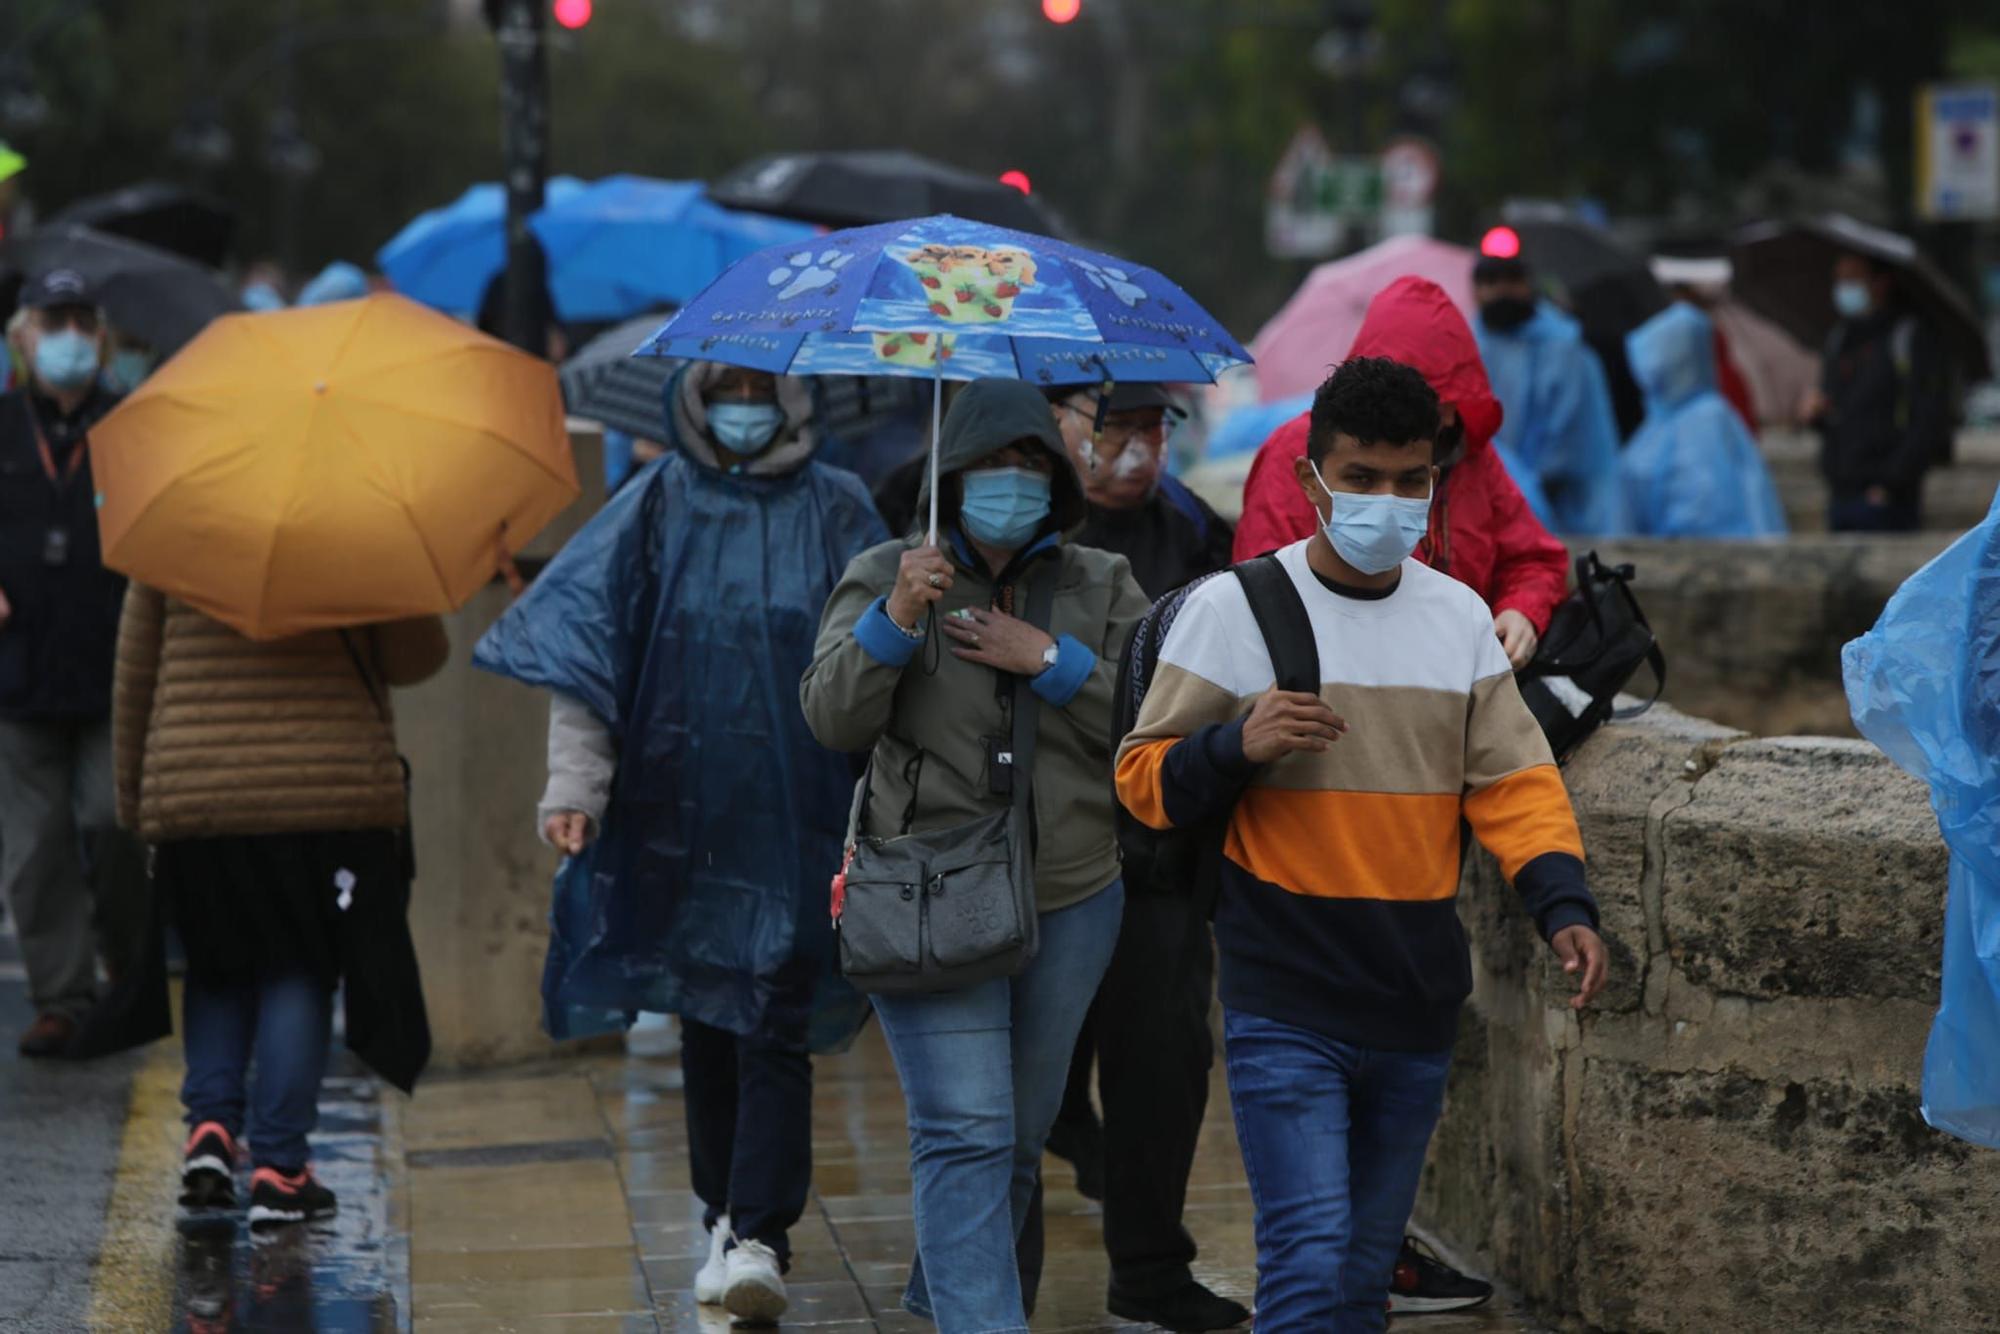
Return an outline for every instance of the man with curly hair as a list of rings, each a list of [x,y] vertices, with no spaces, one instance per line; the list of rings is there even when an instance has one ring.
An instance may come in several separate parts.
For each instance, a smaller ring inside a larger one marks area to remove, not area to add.
[[[1118,796],[1136,818],[1157,830],[1227,819],[1215,923],[1232,1105],[1256,1211],[1260,1330],[1382,1330],[1390,1280],[1444,1095],[1458,1013],[1470,990],[1470,953],[1455,908],[1464,825],[1494,854],[1543,936],[1579,984],[1578,1009],[1603,987],[1607,964],[1571,804],[1542,732],[1521,700],[1487,608],[1475,591],[1411,558],[1427,529],[1440,401],[1417,370],[1382,357],[1345,361],[1318,390],[1296,479],[1319,519],[1315,534],[1276,553],[1309,618],[1321,671],[1316,694],[1277,689],[1271,657],[1240,580],[1214,578],[1190,593],[1165,639],[1135,730],[1122,742],[1116,768]]]

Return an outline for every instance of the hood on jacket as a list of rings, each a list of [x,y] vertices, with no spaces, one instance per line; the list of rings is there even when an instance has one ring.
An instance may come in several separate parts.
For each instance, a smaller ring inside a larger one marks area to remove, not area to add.
[[[664,392],[671,443],[707,468],[721,469],[715,443],[708,429],[706,394],[732,367],[715,361],[691,361],[674,374]],[[820,443],[812,426],[813,405],[810,387],[801,377],[777,375],[777,401],[787,417],[775,442],[743,465],[742,473],[752,476],[782,476],[796,471],[809,461]]]
[[[1466,452],[1486,447],[1502,423],[1502,407],[1492,392],[1475,337],[1467,321],[1441,286],[1427,279],[1407,275],[1387,285],[1371,302],[1348,356],[1385,357],[1418,369],[1442,402],[1454,404],[1464,425]]]
[[[948,479],[1000,448],[1025,440],[1040,444],[1052,457],[1051,507],[1056,530],[1068,534],[1079,528],[1089,516],[1084,492],[1056,425],[1051,408],[1041,391],[1024,382],[1000,377],[971,381],[958,392],[941,425],[938,474],[942,480],[939,509],[940,526],[956,521],[959,490]],[[930,475],[926,466],[919,494],[916,522],[920,528],[928,522]]]
[[[1626,338],[1627,355],[1632,374],[1645,395],[1649,412],[1674,408],[1704,392],[1717,391],[1719,382],[1712,321],[1703,313],[1687,303],[1676,303],[1631,331]]]

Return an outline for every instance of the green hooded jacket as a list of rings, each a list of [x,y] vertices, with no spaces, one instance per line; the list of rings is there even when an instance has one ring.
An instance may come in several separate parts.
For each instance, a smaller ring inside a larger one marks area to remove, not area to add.
[[[1150,605],[1122,556],[1062,541],[1087,518],[1086,502],[1045,398],[1020,381],[985,379],[961,390],[942,426],[940,540],[955,567],[954,582],[934,613],[1000,605],[1002,584],[957,532],[957,474],[999,448],[1020,442],[1036,442],[1054,458],[1051,519],[1005,573],[1010,581],[1056,577],[1050,632],[1060,642],[1062,656],[1041,682],[1032,792],[1037,834],[1035,871],[1037,903],[1043,913],[1071,906],[1109,886],[1120,873],[1113,823],[1113,696],[1120,659],[1136,623]],[[863,832],[878,836],[901,832],[907,811],[913,832],[948,828],[1001,810],[1008,799],[989,790],[986,738],[1008,736],[1009,714],[995,669],[957,659],[943,634],[920,646],[892,628],[877,606],[894,587],[901,556],[924,540],[921,532],[868,549],[854,558],[824,611],[811,665],[800,683],[802,707],[814,736],[831,749],[873,752],[874,772]],[[1026,613],[1026,585],[1015,593],[1015,614]]]

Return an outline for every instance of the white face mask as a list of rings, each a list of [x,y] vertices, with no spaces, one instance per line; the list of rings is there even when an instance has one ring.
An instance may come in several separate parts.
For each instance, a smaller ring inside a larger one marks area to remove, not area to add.
[[[1411,556],[1428,530],[1431,495],[1417,500],[1388,494],[1362,494],[1332,491],[1315,467],[1314,476],[1331,500],[1329,515],[1321,526],[1342,561],[1365,574],[1376,575],[1394,569]]]
[[[1151,445],[1134,440],[1124,448],[1113,463],[1110,472],[1113,479],[1122,481],[1144,476],[1149,478],[1159,471],[1159,460]]]

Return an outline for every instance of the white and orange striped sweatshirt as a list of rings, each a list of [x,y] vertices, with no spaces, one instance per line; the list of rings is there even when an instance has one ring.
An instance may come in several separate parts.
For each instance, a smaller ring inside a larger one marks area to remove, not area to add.
[[[1494,855],[1546,938],[1576,923],[1595,926],[1598,912],[1585,884],[1582,845],[1566,789],[1542,733],[1521,698],[1483,602],[1466,586],[1411,559],[1386,596],[1335,587],[1311,571],[1303,541],[1277,553],[1310,612],[1321,668],[1321,696],[1349,728],[1326,752],[1294,754],[1262,769],[1244,759],[1241,729],[1254,700],[1274,683],[1273,665],[1239,581],[1213,578],[1191,591],[1166,637],[1136,728],[1119,749],[1118,797],[1138,820],[1160,830],[1229,815],[1215,928],[1222,959],[1220,991],[1225,1005],[1369,1048],[1436,1051],[1451,1046],[1459,1010],[1470,989],[1470,954],[1455,907],[1464,823]]]

